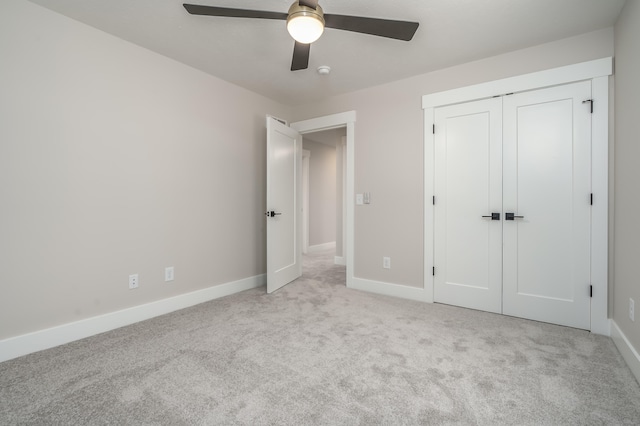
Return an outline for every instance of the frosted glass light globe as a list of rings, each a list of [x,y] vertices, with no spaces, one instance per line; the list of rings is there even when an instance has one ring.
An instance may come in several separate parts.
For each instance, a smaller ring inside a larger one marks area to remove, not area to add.
[[[297,41],[304,44],[308,44],[314,42],[322,35],[324,28],[324,24],[314,16],[298,16],[289,20],[287,24],[287,29],[291,36]]]

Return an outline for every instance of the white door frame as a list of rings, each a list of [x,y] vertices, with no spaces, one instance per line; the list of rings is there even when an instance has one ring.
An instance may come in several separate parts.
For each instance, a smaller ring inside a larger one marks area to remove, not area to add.
[[[302,253],[304,254],[308,253],[309,247],[309,196],[310,198],[309,189],[309,164],[311,151],[302,149],[302,177],[303,207],[302,230],[303,234],[302,239]]]
[[[346,244],[343,248],[343,256],[346,257],[346,283],[347,287],[353,287],[354,244],[354,181],[355,175],[354,171],[355,159],[355,131],[356,111],[350,111],[291,123],[290,126],[303,135],[309,133],[343,127],[347,128],[346,143],[346,222],[343,229],[343,233],[346,233]]]
[[[610,322],[608,318],[608,154],[609,77],[613,70],[613,59],[609,57],[600,59],[509,78],[422,96],[422,105],[424,112],[424,133],[425,139],[424,158],[424,299],[428,302],[433,302],[434,281],[432,272],[434,255],[434,210],[432,200],[438,195],[434,193],[434,109],[438,107],[512,93],[586,80],[591,80],[593,105],[592,126],[592,191],[594,195],[592,210],[591,231],[592,238],[591,259],[591,284],[593,288],[593,296],[591,304],[591,331],[599,334],[610,335]]]
[[[341,197],[342,207],[342,224],[341,235],[342,251],[339,256],[335,256],[334,262],[335,264],[346,265],[346,245],[347,201],[346,193],[347,167],[346,140],[346,136],[342,136],[340,141],[341,151],[341,157],[342,169],[337,173],[341,173],[342,179]]]

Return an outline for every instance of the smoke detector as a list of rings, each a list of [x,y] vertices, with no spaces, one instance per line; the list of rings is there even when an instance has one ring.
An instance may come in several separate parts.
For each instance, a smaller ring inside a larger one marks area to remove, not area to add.
[[[323,75],[327,75],[330,73],[331,69],[329,66],[319,66],[317,69],[318,74]]]

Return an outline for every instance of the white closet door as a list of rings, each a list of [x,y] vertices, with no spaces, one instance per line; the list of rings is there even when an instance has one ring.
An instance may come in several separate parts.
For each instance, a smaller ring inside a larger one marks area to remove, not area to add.
[[[590,330],[590,174],[591,164],[590,107],[582,102],[591,98],[590,82],[572,84],[503,97],[504,129],[504,165],[503,174],[505,219],[503,223],[504,243],[504,281],[503,310],[504,314]],[[506,220],[509,213],[516,215],[515,220]]]
[[[435,226],[434,241],[435,264],[434,301],[498,313],[501,309],[502,241],[501,220],[491,220],[491,213],[502,213],[502,165],[501,138],[502,126],[501,100],[496,98],[435,109],[435,191],[436,197],[434,209]]]

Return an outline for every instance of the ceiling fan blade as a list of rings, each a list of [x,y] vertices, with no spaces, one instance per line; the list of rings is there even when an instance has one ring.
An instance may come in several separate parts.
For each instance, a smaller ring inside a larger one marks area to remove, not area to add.
[[[412,39],[420,23],[415,22],[401,21],[382,19],[343,15],[324,14],[325,27],[361,33],[407,41]]]
[[[294,47],[291,69],[291,71],[306,69],[308,68],[309,57],[310,53],[310,44],[304,44],[296,41]]]
[[[288,15],[285,13],[265,11],[238,9],[210,6],[187,4],[182,4],[188,12],[193,15],[201,15],[225,17],[252,18],[286,20]]]
[[[302,6],[306,6],[311,8],[315,10],[316,9],[318,4],[318,0],[299,0],[299,5]]]

